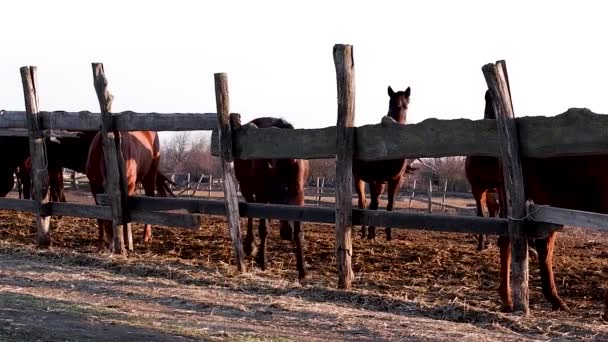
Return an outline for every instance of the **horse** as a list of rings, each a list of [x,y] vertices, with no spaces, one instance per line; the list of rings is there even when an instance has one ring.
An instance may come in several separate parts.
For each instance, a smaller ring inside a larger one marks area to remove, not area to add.
[[[130,132],[120,132],[121,143],[120,147],[125,161],[125,174],[127,186],[127,196],[135,195],[137,183],[142,183],[146,196],[154,197],[158,181],[160,154],[160,146],[157,132],[151,131],[134,131]],[[96,133],[90,145],[85,170],[95,202],[98,204],[97,195],[105,192],[106,168],[103,151],[101,133]],[[112,246],[113,229],[110,221],[98,219],[99,233],[99,249],[103,250]],[[150,242],[152,237],[151,225],[145,223],[143,239],[144,243]],[[159,190],[159,195],[163,195]]]
[[[60,134],[53,140],[46,140],[47,151],[50,197],[51,201],[60,202],[66,202],[64,190],[63,167],[68,168],[77,172],[85,173],[87,160],[91,143],[98,131],[91,131],[73,132],[69,134]],[[29,146],[24,145],[27,150],[19,149],[20,153],[17,153],[12,159],[20,160],[24,158],[19,164],[16,171],[18,181],[23,187],[23,198],[29,199],[31,192],[31,160],[29,156]],[[166,176],[159,172],[157,176],[157,190],[162,197],[173,196],[168,184],[175,184]],[[27,138],[21,138],[21,141],[29,145]],[[2,164],[3,167],[8,164]]]
[[[29,157],[21,162],[15,171],[15,175],[17,180],[17,185],[19,196],[19,198],[27,199],[31,199],[31,190],[32,190],[30,174],[32,167],[31,162],[31,158]]]
[[[608,154],[538,158],[522,157],[521,161],[524,180],[524,189],[527,199],[539,205],[546,205],[562,208],[608,214],[608,178],[604,173],[608,166]],[[559,295],[555,283],[553,269],[553,256],[554,246],[557,236],[557,231],[553,231],[545,238],[534,239],[539,264],[543,295],[551,304],[554,310],[570,311]],[[499,293],[503,302],[503,309],[510,312],[513,308],[509,278],[511,253],[509,236],[500,236],[498,240],[500,251],[501,267]],[[501,218],[506,216],[506,201],[500,201]],[[505,195],[504,184],[501,178],[498,189],[502,199]],[[489,102],[494,112],[494,96],[487,96],[485,101]],[[500,168],[493,170],[486,170],[496,175],[500,174]],[[563,181],[568,178],[568,182]]]
[[[482,204],[482,195],[491,189],[496,189],[500,186],[502,174],[500,172],[500,161],[497,157],[479,156],[467,156],[465,160],[465,174],[467,179],[470,184],[472,193],[476,203],[477,216],[483,217]],[[484,119],[496,119],[495,113],[492,107],[491,95],[488,89],[485,94],[485,100]],[[478,240],[478,245],[477,250],[480,251],[487,249],[487,236],[481,234],[477,236]]]
[[[400,187],[405,174],[408,169],[409,160],[403,159],[372,161],[365,161],[358,159],[353,159],[352,171],[354,184],[358,197],[358,205],[359,209],[365,209],[366,205],[365,183],[369,183],[371,201],[369,209],[373,210],[377,210],[379,205],[379,198],[384,189],[384,184],[388,182],[388,200],[387,211],[393,211],[395,196]],[[387,116],[393,120],[401,124],[405,124],[410,98],[411,90],[409,86],[405,91],[395,91],[388,85],[389,107]],[[362,226],[361,234],[362,238],[375,239],[375,226],[368,227]],[[391,227],[386,227],[385,231],[387,240],[392,240]]]
[[[250,160],[234,159],[234,166],[235,174],[240,186],[240,190],[246,202],[250,203],[304,205],[304,186],[309,174],[309,161],[304,159],[260,159]],[[296,250],[296,262],[300,280],[304,279],[306,275],[303,252],[304,234],[300,221],[290,222],[280,219],[280,235],[283,240],[295,240]],[[242,126],[242,129],[261,128],[294,129],[293,125],[283,119],[270,117],[259,117]],[[265,218],[259,218],[259,232],[260,244],[256,257],[256,262],[262,270],[266,270],[267,258],[266,253],[268,232]],[[244,242],[244,252],[248,255],[256,254],[253,232],[253,219],[249,216],[247,224],[247,232]]]

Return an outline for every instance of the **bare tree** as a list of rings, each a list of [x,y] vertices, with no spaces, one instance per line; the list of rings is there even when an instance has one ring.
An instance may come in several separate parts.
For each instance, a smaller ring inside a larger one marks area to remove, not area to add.
[[[317,177],[326,178],[326,180],[330,180],[335,178],[335,159],[314,159],[310,161],[310,177],[315,180]]]
[[[457,156],[452,157],[432,158],[424,158],[424,163],[416,173],[419,179],[428,181],[429,178],[441,184],[436,185],[443,185],[444,180],[448,180],[448,190],[462,192],[469,191],[469,185],[465,175],[464,169],[465,157]]]
[[[165,172],[176,173],[183,172],[183,165],[187,152],[189,136],[187,132],[183,132],[175,135],[167,144],[161,147],[161,170]]]

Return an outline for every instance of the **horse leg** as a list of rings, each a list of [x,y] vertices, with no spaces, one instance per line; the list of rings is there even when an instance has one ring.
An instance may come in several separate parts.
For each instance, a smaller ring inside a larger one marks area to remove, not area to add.
[[[500,253],[500,285],[498,290],[500,295],[502,299],[503,305],[502,310],[509,312],[513,311],[512,294],[511,295],[510,277],[511,257],[510,240],[508,236],[501,236],[498,238],[498,242]]]
[[[355,178],[354,183],[355,181],[355,189],[357,193],[358,197],[358,208],[361,209],[365,209],[366,205],[365,187],[365,183],[362,179]],[[368,233],[368,227],[364,225],[362,225],[361,232],[361,238],[365,238]]]
[[[282,240],[291,241],[293,241],[295,236],[294,231],[292,227],[289,223],[288,221],[284,221],[280,220],[279,230],[280,236]],[[271,225],[270,220],[269,220],[268,224]]]
[[[267,260],[266,253],[266,245],[268,232],[266,224],[266,219],[260,217],[259,230],[260,245],[256,259],[258,265],[262,270],[266,269]]]
[[[476,208],[477,216],[481,217],[485,216],[483,214],[481,200],[482,190],[475,188],[476,189],[472,189],[472,194],[473,193],[476,204]],[[486,249],[487,247],[487,241],[486,243],[487,238],[484,234],[480,234],[478,235],[477,236],[478,242],[477,251],[482,251]]]
[[[563,310],[567,312],[570,311],[566,304],[562,301],[557,292],[554,277],[552,261],[555,241],[557,233],[552,231],[546,239],[536,239],[536,250],[538,254],[542,287],[544,296],[552,305],[552,310]]]
[[[248,216],[247,225],[247,231],[246,236],[244,242],[244,253],[248,256],[256,254],[256,249],[253,232],[253,218]],[[248,193],[243,191],[243,188],[241,188],[241,192],[247,203],[255,203],[254,196]]]
[[[383,190],[384,184],[379,182],[370,183],[370,194],[371,198],[370,205],[370,210],[377,210],[379,205],[379,198]],[[368,232],[367,239],[375,239],[375,226],[368,226]]]
[[[303,251],[304,237],[304,232],[301,226],[301,221],[294,221],[294,229],[296,249],[296,255],[297,267],[299,275],[299,279],[302,280],[306,277],[306,272],[305,268]]]
[[[152,175],[150,172],[147,176],[142,179],[142,185],[144,189],[145,196],[151,197],[155,197],[156,177],[156,171]],[[144,233],[143,242],[147,243],[151,242],[152,238],[152,228],[150,224],[144,224]],[[134,179],[127,177],[128,181],[127,185],[128,189],[128,196],[131,196],[135,195],[136,189],[136,183]],[[128,226],[127,231],[131,231],[129,222]]]
[[[387,211],[392,211],[394,206],[394,202],[395,196],[399,188],[401,183],[402,177],[397,178],[399,179],[389,181],[388,186],[388,198]],[[391,227],[386,226],[385,230],[386,236],[386,240],[389,241],[392,239],[392,232]]]

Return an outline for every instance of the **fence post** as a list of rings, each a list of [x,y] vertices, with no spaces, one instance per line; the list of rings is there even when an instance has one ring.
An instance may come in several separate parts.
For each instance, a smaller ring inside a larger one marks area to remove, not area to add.
[[[411,195],[409,200],[408,209],[411,209],[412,202],[414,197],[415,197],[415,193],[417,180],[415,178],[414,181]]]
[[[28,128],[30,154],[32,166],[31,175],[31,180],[33,184],[33,192],[32,197],[34,201],[38,203],[38,211],[35,218],[37,229],[37,239],[39,247],[46,248],[51,247],[50,224],[50,216],[45,216],[45,206],[49,199],[49,177],[47,168],[48,162],[46,154],[45,143],[43,132],[41,128],[38,105],[37,80],[37,68],[34,66],[23,66],[20,70],[22,81],[26,111],[26,117]]]
[[[445,212],[446,208],[445,204],[446,200],[446,196],[448,180],[446,179],[445,178],[444,185],[442,201],[442,212]]]
[[[335,216],[336,222],[336,255],[338,267],[338,288],[350,289],[354,275],[352,269],[352,242],[351,238],[352,218],[352,189],[353,185],[352,174],[352,168],[354,141],[355,89],[353,46],[349,45],[336,44],[333,49],[333,56],[336,70],[338,110],[336,141],[336,212]]]
[[[201,174],[201,175],[198,181],[194,190],[193,189],[192,197],[195,197],[196,193],[198,190],[200,186],[204,176],[204,174]]]
[[[110,198],[113,220],[112,219],[114,252],[118,254],[125,254],[124,246],[125,234],[127,239],[129,250],[133,248],[132,236],[130,229],[128,214],[126,208],[126,180],[124,176],[124,160],[122,160],[122,153],[120,139],[120,133],[113,128],[113,117],[111,113],[111,109],[113,98],[107,87],[108,84],[102,63],[92,63],[94,85],[100,106],[102,117],[102,124],[101,128],[102,142],[106,173],[105,177],[106,181],[105,191]],[[121,159],[123,163],[121,167]]]
[[[241,272],[245,272],[244,254],[241,240],[239,207],[237,191],[237,183],[234,169],[234,165],[232,151],[232,128],[230,114],[228,84],[227,75],[224,73],[214,73],[215,82],[216,104],[217,108],[220,157],[223,171],[222,175],[224,184],[224,198],[230,235],[234,246],[237,269]]]
[[[191,173],[188,173],[187,176],[187,181],[186,196],[188,196],[188,190],[189,190],[193,189],[191,187]]]
[[[433,193],[432,184],[432,180],[433,179],[429,178],[428,199],[428,213],[432,213],[432,191]]]
[[[211,173],[209,176],[209,185],[208,194],[208,198],[211,198],[212,187],[213,181]]]
[[[72,187],[74,190],[78,190],[78,182],[76,178],[77,174],[77,172],[73,170],[71,178],[72,178]]]
[[[317,203],[321,204],[322,199],[324,191],[325,178],[324,176],[321,180],[321,184],[319,198],[319,202]]]
[[[518,135],[510,93],[505,61],[499,61],[495,64],[491,63],[483,66],[482,70],[488,86],[494,98],[494,107],[496,114],[498,136],[501,153],[501,161],[503,170],[504,184],[509,231],[510,245],[512,256],[512,283],[514,311],[521,312],[526,317],[529,313],[529,293],[528,282],[529,276],[528,243],[523,220],[526,215],[524,186],[521,165]]]

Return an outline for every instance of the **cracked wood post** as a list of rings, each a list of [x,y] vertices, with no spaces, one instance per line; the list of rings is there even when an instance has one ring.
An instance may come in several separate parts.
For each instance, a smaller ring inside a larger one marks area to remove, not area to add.
[[[352,190],[353,186],[352,169],[354,146],[355,85],[353,46],[349,45],[336,44],[333,49],[333,55],[337,79],[337,90],[338,112],[336,138],[336,210],[335,216],[336,250],[336,257],[338,272],[338,287],[344,289],[350,289],[354,275],[352,269]]]
[[[131,236],[130,249],[132,249],[132,234],[129,234],[129,229],[123,230],[123,225],[127,223],[125,200],[122,196],[126,196],[126,187],[121,186],[124,179],[121,175],[119,161],[122,157],[120,146],[120,133],[113,128],[113,121],[111,110],[113,98],[108,89],[103,64],[99,63],[92,63],[94,85],[100,106],[102,117],[102,124],[101,128],[102,142],[106,173],[105,178],[105,191],[108,195],[110,199],[112,211],[113,242],[115,254],[125,254],[124,245],[124,232]]]
[[[49,177],[47,168],[48,162],[46,153],[45,142],[40,120],[38,104],[37,81],[37,68],[34,66],[25,66],[20,69],[24,94],[29,140],[30,155],[32,165],[31,174],[31,178],[33,185],[32,199],[38,204],[39,208],[35,218],[37,229],[37,239],[39,247],[43,248],[47,248],[51,246],[50,226],[50,216],[45,215],[45,207],[49,200]]]
[[[491,63],[483,66],[482,70],[488,86],[494,97],[494,108],[496,112],[497,128],[500,146],[506,198],[507,213],[509,229],[510,245],[512,256],[511,266],[512,270],[511,282],[514,308],[515,312],[520,312],[526,317],[529,313],[529,268],[528,247],[524,221],[526,215],[524,186],[520,155],[518,135],[509,87],[506,65],[504,61],[499,61],[495,64]]]
[[[227,75],[224,73],[214,73],[217,112],[220,155],[222,168],[222,173],[224,196],[228,224],[230,235],[234,248],[236,265],[239,272],[245,272],[244,254],[241,240],[240,227],[240,219],[237,189],[237,182],[234,169],[234,164],[232,150],[232,126],[231,121],[239,121],[240,117],[236,113],[232,118],[230,114],[229,97]]]

